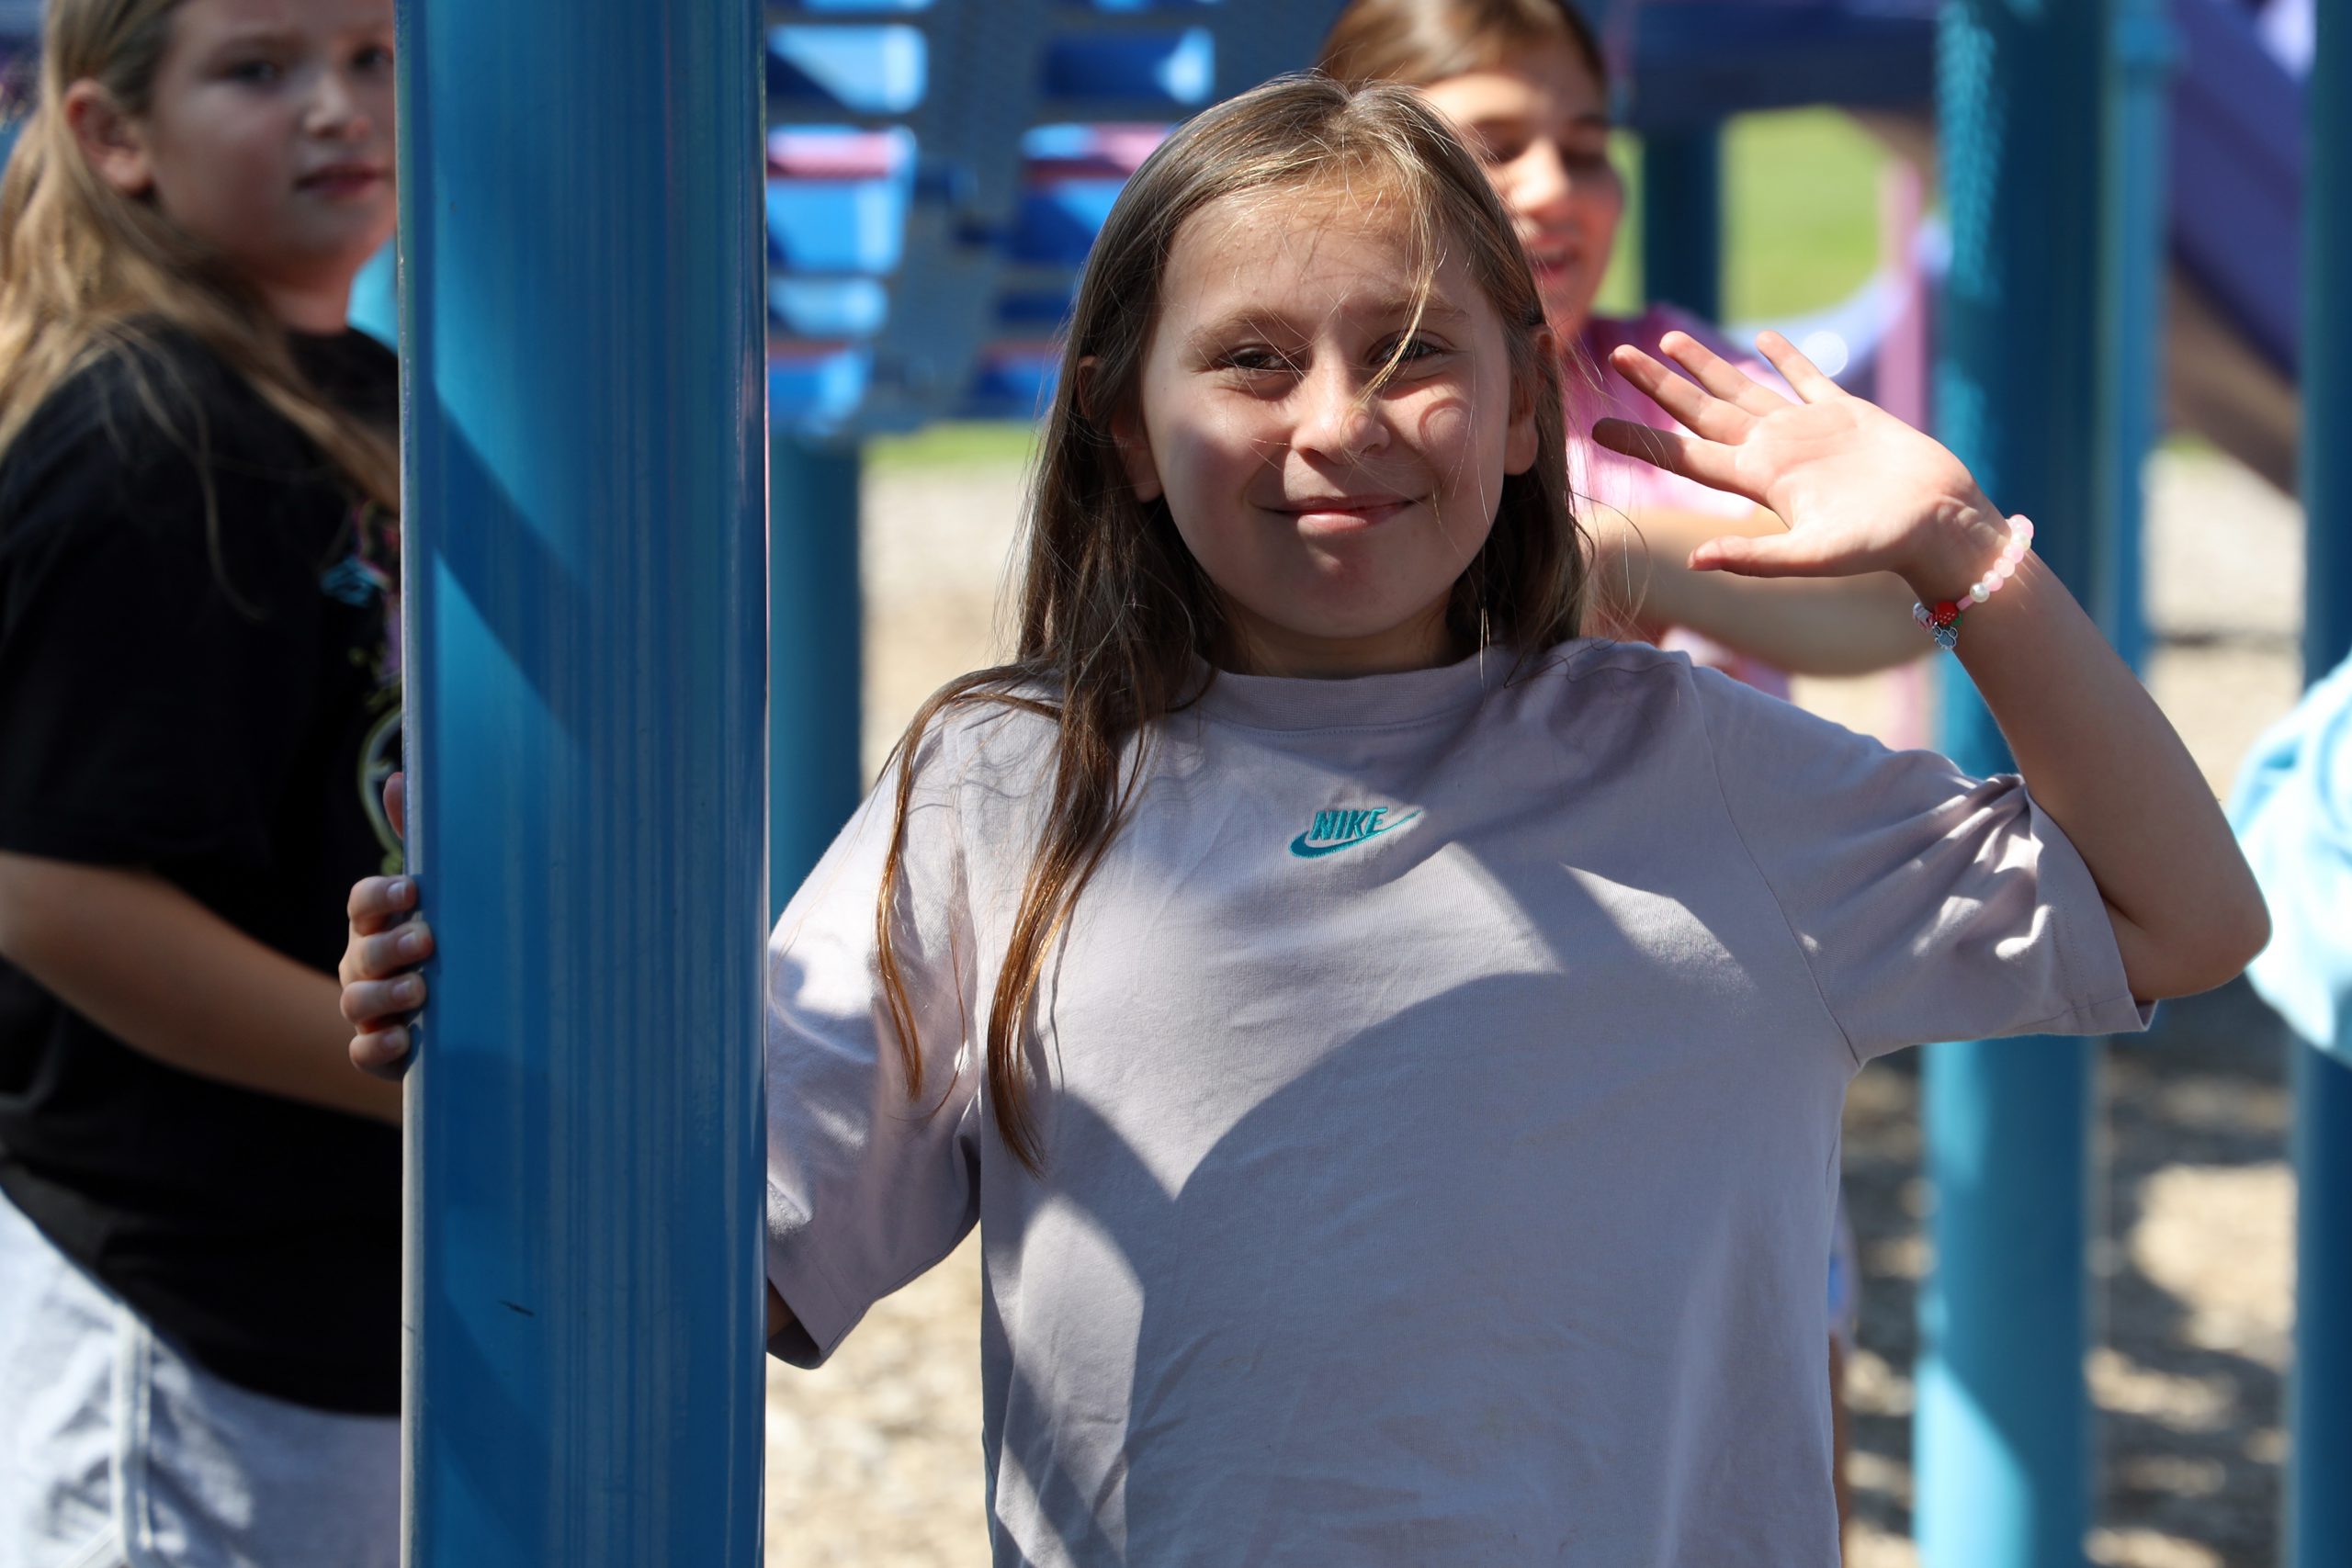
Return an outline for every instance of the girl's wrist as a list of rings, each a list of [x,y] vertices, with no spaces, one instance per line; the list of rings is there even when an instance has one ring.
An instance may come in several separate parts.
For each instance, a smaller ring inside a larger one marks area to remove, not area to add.
[[[2009,541],[2010,530],[2008,522],[1980,491],[1940,509],[1936,518],[1919,531],[1910,559],[1896,569],[1921,603],[1933,604],[1961,595],[1996,562]]]

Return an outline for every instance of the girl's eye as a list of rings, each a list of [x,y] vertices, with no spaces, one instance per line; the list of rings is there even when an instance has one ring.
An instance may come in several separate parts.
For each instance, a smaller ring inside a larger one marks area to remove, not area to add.
[[[234,62],[225,73],[230,80],[250,85],[273,85],[284,80],[287,72],[278,61],[265,59],[250,59]]]
[[[1251,373],[1287,371],[1295,367],[1287,357],[1272,349],[1261,347],[1251,347],[1227,351],[1217,361],[1219,367]]]
[[[1600,149],[1563,146],[1560,150],[1561,160],[1570,174],[1580,176],[1595,176],[1611,171],[1612,167],[1605,149]]]
[[[1489,166],[1503,166],[1517,161],[1527,150],[1529,143],[1522,140],[1498,140],[1481,137],[1476,139],[1475,150],[1481,163]]]
[[[1408,366],[1445,353],[1444,345],[1428,337],[1416,335],[1386,347],[1380,355],[1380,363],[1386,364],[1393,358],[1399,366]]]
[[[392,51],[387,47],[370,45],[360,51],[353,61],[355,68],[365,71],[372,72],[390,70],[394,62]]]

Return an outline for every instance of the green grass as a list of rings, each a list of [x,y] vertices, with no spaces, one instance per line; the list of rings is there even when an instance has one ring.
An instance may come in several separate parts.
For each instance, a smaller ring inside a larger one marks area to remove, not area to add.
[[[1871,276],[1878,263],[1879,182],[1885,157],[1877,142],[1849,118],[1832,109],[1815,108],[1742,116],[1732,122],[1725,134],[1724,300],[1726,318],[1739,321],[1782,317],[1815,310],[1848,297]],[[1639,138],[1621,133],[1611,150],[1627,186],[1627,210],[1596,308],[1605,314],[1629,313],[1641,303],[1639,267],[1641,219]]]
[[[1869,277],[1878,263],[1879,181],[1884,156],[1877,142],[1845,115],[1820,107],[1739,117],[1726,130],[1724,296],[1726,318],[1739,321],[1784,317],[1820,309],[1849,296]],[[1012,423],[943,423],[912,435],[876,438],[865,446],[868,465],[884,471],[1027,460],[1034,445],[1031,426]],[[1605,313],[1626,313],[1639,307],[1640,140],[1621,133],[1611,149],[1627,187],[1627,210],[1596,308]]]
[[[1035,446],[1035,429],[1028,423],[965,422],[936,423],[912,434],[876,437],[865,442],[864,450],[867,469],[888,471],[983,464],[1019,464],[1027,461]]]
[[[1744,117],[1733,123],[1725,148],[1725,314],[1732,320],[1755,320],[1814,310],[1848,297],[1868,278],[1878,265],[1880,180],[1885,156],[1878,142],[1846,116],[1826,108]]]

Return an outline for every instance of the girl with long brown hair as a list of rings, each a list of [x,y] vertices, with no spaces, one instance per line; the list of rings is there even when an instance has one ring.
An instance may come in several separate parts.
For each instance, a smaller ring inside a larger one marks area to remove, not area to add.
[[[37,95],[0,187],[0,1568],[391,1563],[398,1552],[399,1148],[397,1091],[349,1073],[334,976],[349,882],[400,863],[374,799],[397,747],[395,358],[344,324],[352,276],[393,227],[391,0],[48,0]]]
[[[1411,91],[1277,80],[1199,116],[1139,169],[1106,220],[1080,287],[1035,481],[1015,659],[951,684],[918,716],[895,766],[789,905],[773,935],[766,1026],[771,1350],[798,1365],[821,1362],[870,1306],[981,1227],[986,1461],[995,1560],[1003,1564],[1832,1562],[1820,1266],[1844,1086],[1869,1056],[1931,1038],[2134,1028],[2145,999],[2218,984],[2262,942],[2262,906],[2196,767],[2129,672],[1951,455],[1767,342],[1795,398],[1762,387],[1683,337],[1613,363],[1683,427],[1601,426],[1598,438],[1780,513],[1788,536],[1709,545],[1701,564],[1796,576],[1895,570],[1929,600],[2032,779],[1972,780],[1928,753],[1896,754],[1652,647],[1579,637],[1584,563],[1564,480],[1555,353],[1525,258],[1477,163]],[[369,1063],[406,1053],[413,891],[379,878],[354,889],[345,1004]]]

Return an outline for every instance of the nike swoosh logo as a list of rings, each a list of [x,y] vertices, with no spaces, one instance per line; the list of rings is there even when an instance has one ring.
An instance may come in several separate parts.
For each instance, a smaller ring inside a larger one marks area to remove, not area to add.
[[[1380,827],[1357,838],[1319,844],[1310,843],[1309,833],[1302,833],[1290,843],[1290,852],[1298,858],[1317,858],[1355,847],[1416,820],[1421,813],[1417,810],[1391,821],[1384,822]]]

